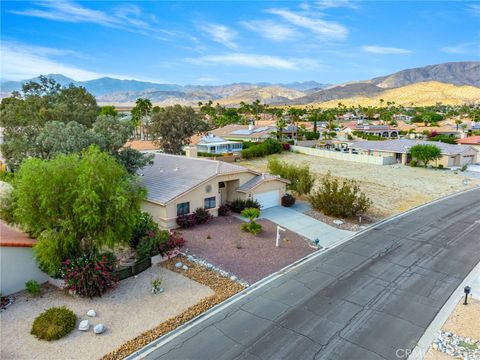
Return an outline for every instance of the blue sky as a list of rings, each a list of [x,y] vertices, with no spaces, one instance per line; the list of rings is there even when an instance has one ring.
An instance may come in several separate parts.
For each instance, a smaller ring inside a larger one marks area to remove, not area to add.
[[[325,83],[338,83],[372,78],[408,68],[451,61],[479,60],[480,56],[480,2],[468,1],[415,2],[399,1],[366,1],[327,0],[311,2],[261,1],[200,2],[80,1],[29,2],[25,1],[1,1],[1,80],[24,79],[47,73],[61,73],[76,80],[86,80],[104,76],[183,84],[217,84],[237,82],[286,82],[314,80]]]

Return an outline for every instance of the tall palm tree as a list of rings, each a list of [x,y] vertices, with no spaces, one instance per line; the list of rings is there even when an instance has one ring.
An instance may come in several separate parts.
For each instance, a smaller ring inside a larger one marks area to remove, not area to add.
[[[141,140],[145,140],[144,127],[144,122],[150,113],[152,109],[152,104],[150,100],[142,98],[138,98],[136,101],[136,107],[138,111],[140,118],[140,132]]]

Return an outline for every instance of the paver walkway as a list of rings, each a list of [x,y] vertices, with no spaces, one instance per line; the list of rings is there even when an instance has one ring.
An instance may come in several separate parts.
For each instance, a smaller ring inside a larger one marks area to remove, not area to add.
[[[291,208],[277,206],[270,208],[261,211],[261,217],[269,220],[283,227],[299,234],[313,241],[318,238],[320,241],[319,245],[324,248],[329,246],[354,234],[354,232],[338,229],[295,210]]]

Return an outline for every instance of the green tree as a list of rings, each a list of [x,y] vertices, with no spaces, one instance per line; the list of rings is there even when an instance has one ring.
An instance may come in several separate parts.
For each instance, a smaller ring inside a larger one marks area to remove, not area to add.
[[[12,195],[14,221],[39,240],[34,249],[35,255],[42,269],[51,275],[57,275],[65,259],[86,254],[92,254],[106,247],[112,248],[117,244],[128,244],[135,224],[140,203],[146,193],[135,178],[127,175],[126,171],[114,158],[94,147],[89,147],[80,157],[78,154],[60,155],[51,160],[43,160],[35,158],[26,159],[15,176]]]
[[[288,188],[294,192],[299,195],[305,195],[310,193],[313,186],[315,182],[315,178],[311,172],[309,166],[305,164],[303,165],[289,164],[285,162],[280,161],[275,157],[273,157],[268,160],[268,171],[273,174],[281,177],[290,181]]]
[[[442,156],[441,150],[435,145],[423,144],[419,144],[414,146],[410,150],[411,156],[418,161],[421,161],[427,168],[428,163],[432,161],[440,159]]]
[[[189,144],[192,136],[206,132],[208,129],[208,124],[195,112],[193,108],[188,106],[175,105],[166,107],[162,113],[153,114],[149,128],[149,132],[154,137],[154,141],[161,149],[167,153],[176,154],[182,154],[184,146]]]
[[[115,107],[111,105],[107,105],[100,108],[100,115],[104,115],[116,117],[118,114],[118,112]]]

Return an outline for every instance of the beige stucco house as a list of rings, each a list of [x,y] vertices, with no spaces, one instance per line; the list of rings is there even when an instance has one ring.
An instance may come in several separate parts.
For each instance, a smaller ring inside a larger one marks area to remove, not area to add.
[[[214,160],[194,158],[156,153],[153,165],[145,167],[140,173],[142,181],[147,189],[147,195],[142,205],[143,210],[149,212],[162,228],[169,229],[175,228],[177,216],[194,212],[198,208],[206,208],[216,217],[220,205],[226,204],[236,199],[256,199],[265,208],[280,205],[280,200],[286,191],[287,180],[268,174],[263,174],[238,165]]]
[[[411,158],[410,149],[416,145],[421,144],[436,145],[441,151],[442,157],[435,162],[435,166],[442,165],[445,167],[460,167],[464,165],[473,164],[478,161],[478,150],[471,146],[450,144],[438,142],[404,139],[399,139],[395,140],[375,141],[357,141],[351,144],[351,148],[360,154],[375,156],[391,156],[396,158],[398,163],[405,165],[409,164]]]

